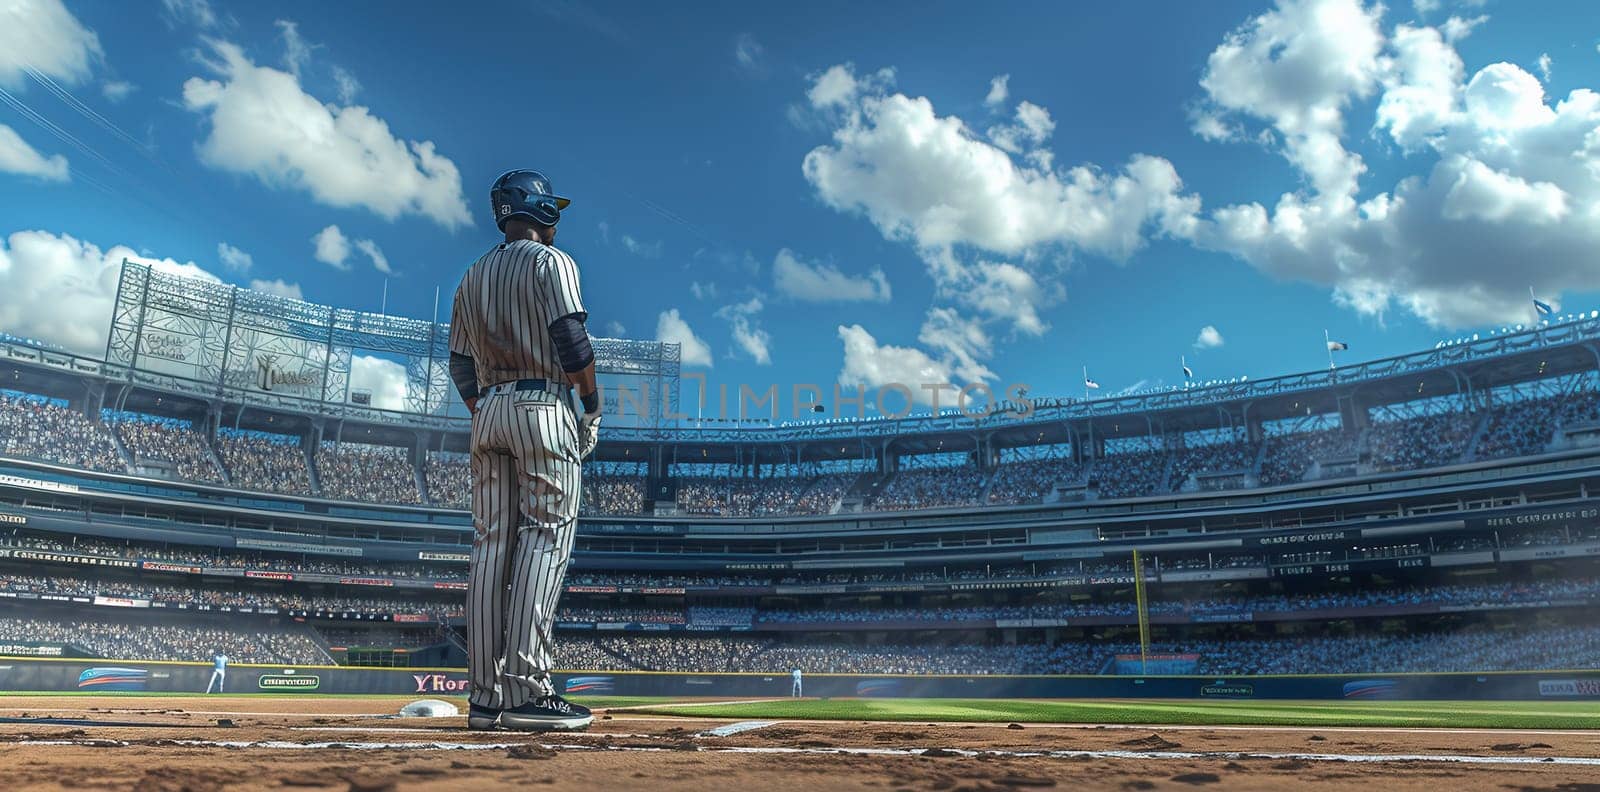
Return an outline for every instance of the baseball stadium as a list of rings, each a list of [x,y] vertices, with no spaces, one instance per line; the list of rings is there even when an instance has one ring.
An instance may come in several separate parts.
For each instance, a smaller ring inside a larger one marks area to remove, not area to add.
[[[1600,792],[1600,491],[1600,301],[1600,17],[1595,0],[1315,0],[660,3],[624,0],[242,2],[238,0],[0,0],[0,790],[411,792],[547,789],[586,792],[1122,792],[1167,791]]]
[[[0,363],[0,687],[9,781],[110,773],[223,786],[454,786],[472,778],[538,781],[560,765],[565,779],[680,779],[712,771],[788,789],[813,784],[945,789],[1044,787],[1086,773],[1129,789],[1224,779],[1243,788],[1313,788],[1353,777],[1409,789],[1447,777],[1524,780],[1528,788],[1579,789],[1600,774],[1593,736],[1600,710],[1600,507],[1587,490],[1600,482],[1600,313],[1570,314],[1405,355],[1324,370],[1100,399],[1062,399],[974,417],[960,411],[895,419],[712,423],[681,416],[691,393],[612,429],[587,464],[578,538],[555,619],[555,685],[599,715],[587,732],[536,734],[465,731],[465,588],[473,528],[468,509],[467,421],[440,373],[446,327],[193,283],[125,262],[105,356],[90,359],[13,336]],[[597,369],[610,389],[683,387],[674,345],[597,338]],[[351,352],[366,348],[405,356],[408,411],[379,410],[348,384]],[[421,710],[454,717],[399,717],[421,699]]]

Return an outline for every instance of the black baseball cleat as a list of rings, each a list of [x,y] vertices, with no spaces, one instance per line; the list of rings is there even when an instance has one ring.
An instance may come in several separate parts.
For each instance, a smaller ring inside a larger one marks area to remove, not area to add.
[[[471,704],[469,708],[468,725],[468,730],[493,730],[499,727],[502,710]]]
[[[504,710],[500,714],[499,724],[501,728],[523,731],[573,731],[587,728],[593,722],[593,715],[588,708],[567,701],[559,695],[552,694],[528,702],[520,706]]]

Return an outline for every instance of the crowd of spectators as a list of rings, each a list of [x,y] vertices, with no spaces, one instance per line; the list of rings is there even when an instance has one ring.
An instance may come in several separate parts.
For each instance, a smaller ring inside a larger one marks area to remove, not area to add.
[[[332,664],[332,659],[302,626],[288,625],[274,627],[172,622],[166,623],[136,623],[110,617],[64,619],[14,615],[0,617],[0,641],[54,643],[75,646],[99,657],[114,659],[183,661],[207,661],[219,649],[234,662],[297,665]]]
[[[330,647],[341,648],[417,649],[439,644],[448,640],[439,627],[427,628],[364,627],[359,628],[324,626],[315,626],[314,629]]]
[[[424,476],[428,493],[428,500],[433,506],[465,510],[470,508],[471,494],[470,458],[468,454],[440,451],[429,451],[426,458]]]
[[[161,463],[171,468],[178,478],[205,483],[222,483],[222,477],[214,462],[203,435],[193,429],[191,422],[136,413],[105,410],[102,414],[103,420],[110,424],[128,452],[134,465],[138,466],[153,462]]]
[[[1180,491],[1186,489],[1191,476],[1207,473],[1240,472],[1248,473],[1253,466],[1258,446],[1247,441],[1232,441],[1182,448],[1173,455],[1171,478],[1171,491]]]
[[[1336,428],[1297,432],[1266,437],[1266,445],[1258,479],[1264,487],[1301,482],[1315,463],[1331,459],[1354,459],[1357,455],[1356,442],[1358,436]]]
[[[611,606],[584,606],[564,605],[559,610],[556,617],[558,622],[627,623],[650,624],[683,624],[687,622],[687,616],[683,608]]]
[[[122,456],[106,425],[92,421],[80,411],[36,396],[0,391],[0,454],[11,457],[33,459],[73,467],[109,472],[126,473],[127,469]]]
[[[1476,426],[1475,415],[1453,411],[1407,418],[1373,421],[1369,436],[1369,444],[1373,465],[1380,472],[1442,466],[1459,462]]]
[[[318,451],[316,461],[318,477],[323,497],[340,500],[393,504],[416,504],[420,502],[415,472],[407,451],[401,448],[356,443],[324,441]]]
[[[889,511],[956,506],[976,503],[984,485],[984,475],[976,465],[970,463],[958,465],[902,469],[895,473],[876,495],[872,505],[875,509]]]
[[[814,476],[792,471],[787,474],[757,478],[728,476],[720,477],[688,477],[678,479],[676,506],[684,514],[728,517],[754,517],[829,513],[833,510],[843,492],[855,478],[855,474],[832,473]]]
[[[1473,454],[1478,460],[1539,454],[1547,450],[1558,428],[1595,422],[1600,407],[1600,394],[1590,390],[1581,390],[1556,396],[1527,398],[1495,404],[1488,412],[1486,426]]]
[[[1110,454],[1095,461],[1091,477],[1096,483],[1097,498],[1103,499],[1147,496],[1165,490],[1165,477],[1167,473],[1169,456],[1167,452],[1159,450],[1147,450]]]
[[[586,468],[582,478],[583,493],[579,514],[586,516],[604,515],[617,516],[639,515],[646,512],[646,478],[641,475],[617,474],[598,472],[592,473]]]
[[[690,635],[650,636],[563,636],[556,644],[556,664],[563,669],[604,671],[623,670],[784,673],[797,668],[807,673],[895,674],[1097,674],[1110,672],[1116,655],[1138,655],[1137,642],[1103,641],[1066,641],[1054,644],[870,644],[808,641],[791,643],[769,638]],[[1465,631],[1446,632],[1376,633],[1343,636],[1310,635],[1257,638],[1162,640],[1151,643],[1152,653],[1197,655],[1194,672],[1202,675],[1307,674],[1492,671],[1600,668],[1600,626]]]
[[[1080,487],[1084,485],[1089,465],[1074,462],[1069,456],[1045,459],[1009,461],[998,465],[993,473],[987,500],[990,504],[1001,505],[1033,504],[1042,502],[1058,487]]]
[[[305,496],[312,494],[306,455],[299,437],[221,427],[215,437],[215,448],[228,474],[231,485],[239,488]]]

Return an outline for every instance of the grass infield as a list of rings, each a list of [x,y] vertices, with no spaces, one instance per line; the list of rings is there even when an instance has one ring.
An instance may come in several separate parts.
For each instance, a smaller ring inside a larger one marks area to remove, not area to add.
[[[1223,701],[1125,700],[836,699],[808,699],[745,703],[683,705],[671,703],[638,705],[603,703],[597,699],[588,705],[641,713],[731,719],[799,719],[915,722],[922,721],[1192,725],[1252,725],[1453,728],[1600,729],[1600,702],[1542,701],[1293,701],[1229,700]]]

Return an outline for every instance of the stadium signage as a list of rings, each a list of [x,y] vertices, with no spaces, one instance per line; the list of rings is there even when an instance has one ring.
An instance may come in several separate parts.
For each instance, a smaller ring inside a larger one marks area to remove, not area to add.
[[[432,588],[440,590],[467,590],[467,583],[463,581],[441,581],[432,583]]]
[[[462,693],[467,691],[470,685],[469,679],[461,678],[454,678],[444,674],[436,673],[432,674],[412,674],[413,679],[416,683],[416,693]]]
[[[188,362],[189,339],[181,336],[170,334],[150,334],[143,337],[144,345],[144,354],[153,357],[180,363]]]
[[[1569,679],[1565,680],[1539,680],[1539,692],[1542,697],[1589,697],[1600,696],[1600,680],[1588,679]]]
[[[290,581],[294,580],[294,574],[285,572],[254,570],[246,570],[243,575],[248,578],[269,579],[273,580]]]
[[[313,369],[302,369],[298,371],[291,371],[277,366],[280,355],[258,355],[255,361],[257,369],[255,384],[264,391],[284,390],[305,390],[321,383],[321,375]]]
[[[320,677],[316,675],[298,675],[291,669],[287,669],[283,674],[263,674],[257,677],[257,686],[259,690],[282,691],[312,691],[320,688]]]
[[[35,657],[65,657],[66,646],[58,644],[33,643],[0,643],[0,656]]]
[[[21,486],[36,489],[75,493],[80,491],[77,485],[59,483],[8,475],[0,475],[0,485],[8,485]]]
[[[1241,683],[1219,683],[1202,686],[1199,693],[1203,697],[1247,698],[1255,696],[1253,685]]]
[[[1262,545],[1307,544],[1340,541],[1348,538],[1350,531],[1324,531],[1320,532],[1301,533],[1275,536],[1261,537],[1258,543]]]
[[[1488,518],[1484,520],[1484,527],[1491,528],[1524,527],[1568,522],[1574,520],[1593,520],[1600,517],[1600,508],[1584,508],[1580,509],[1568,509]]]
[[[124,568],[137,569],[140,563],[134,560],[109,558],[62,553],[33,551],[29,550],[0,551],[0,558],[13,558],[19,560]]]
[[[22,525],[26,525],[27,521],[27,517],[22,515],[6,514],[0,514],[0,524]]]
[[[201,573],[201,567],[147,561],[142,563],[142,569],[153,571],[197,574]]]
[[[339,583],[347,585],[361,585],[366,586],[389,587],[394,586],[394,581],[389,579],[365,577],[340,577]]]
[[[447,553],[427,551],[420,551],[417,558],[422,561],[435,561],[465,563],[469,562],[470,558],[468,554],[460,553]]]
[[[93,604],[99,606],[130,608],[150,608],[151,602],[147,599],[137,599],[124,597],[104,596],[98,595],[93,598]]]
[[[247,538],[238,538],[235,543],[238,548],[260,549],[328,555],[351,556],[359,556],[363,554],[361,548],[335,545],[327,545]]]

